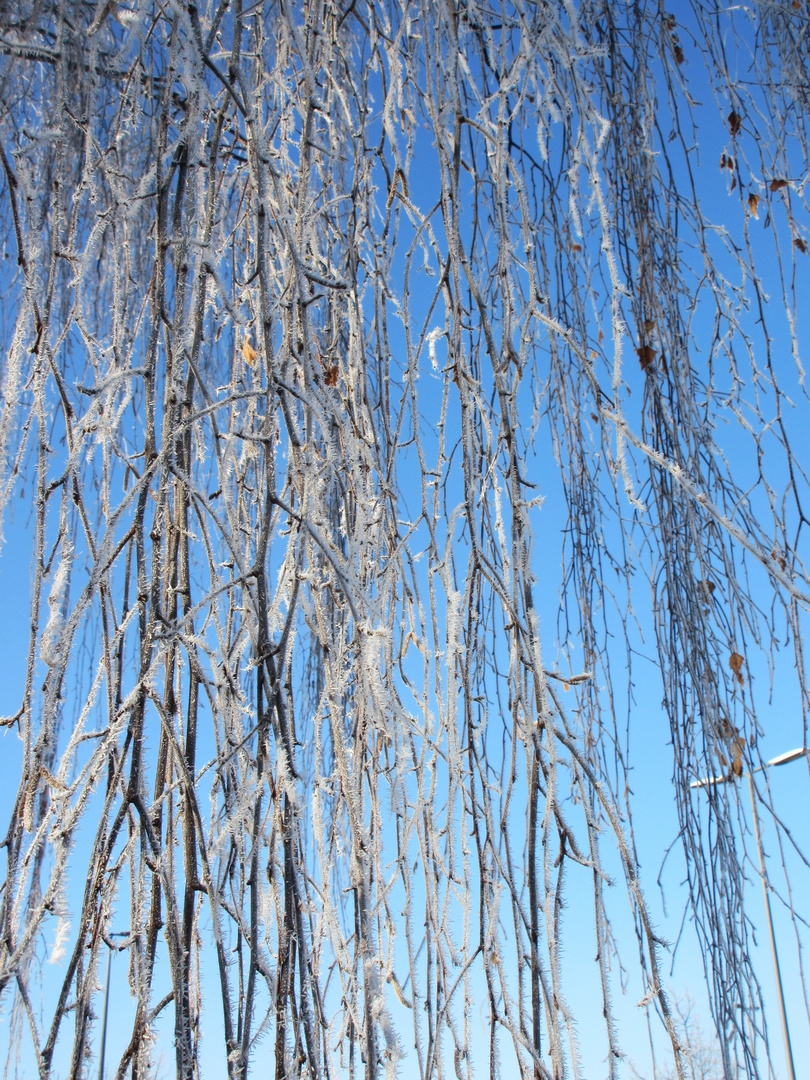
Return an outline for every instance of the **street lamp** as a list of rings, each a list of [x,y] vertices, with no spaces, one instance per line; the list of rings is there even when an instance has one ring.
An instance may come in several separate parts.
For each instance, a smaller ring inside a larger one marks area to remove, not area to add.
[[[104,1080],[104,1071],[109,997],[112,947],[108,942],[108,956],[107,961],[105,994],[102,1025],[102,1034],[100,1051],[99,1074],[98,1073],[99,1080]],[[124,937],[128,936],[128,932],[113,932],[108,935],[110,939],[117,937]]]
[[[788,1080],[795,1080],[795,1072],[783,991],[780,968],[774,932],[767,875],[762,844],[752,776],[753,772],[748,772],[748,782],[760,869],[774,970],[788,1073]],[[806,752],[803,747],[780,755],[753,770],[755,772],[774,766],[786,764],[804,756]],[[730,776],[716,776],[693,781],[691,788],[707,787],[729,782]]]

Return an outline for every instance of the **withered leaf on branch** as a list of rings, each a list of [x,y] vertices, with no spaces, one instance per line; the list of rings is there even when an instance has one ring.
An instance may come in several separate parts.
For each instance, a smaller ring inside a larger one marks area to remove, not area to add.
[[[646,371],[654,362],[656,356],[656,352],[650,345],[643,345],[636,349],[642,371]]]
[[[758,218],[758,208],[759,196],[753,192],[748,195],[748,207],[750,211],[755,218]]]
[[[774,178],[770,181],[769,189],[771,192],[775,192],[779,190],[788,186],[787,180]]]
[[[744,676],[742,672],[742,669],[744,661],[742,656],[736,652],[731,652],[729,659],[729,666],[740,684],[740,685],[744,685]]]
[[[731,767],[732,772],[735,777],[741,777],[743,772],[742,757],[742,752],[740,744],[738,742],[734,749]]]
[[[255,364],[257,353],[247,338],[245,338],[242,349],[242,356],[246,363],[252,368]]]
[[[742,119],[739,114],[738,115],[734,109],[732,109],[727,118],[730,131],[732,136],[736,136],[741,129]]]

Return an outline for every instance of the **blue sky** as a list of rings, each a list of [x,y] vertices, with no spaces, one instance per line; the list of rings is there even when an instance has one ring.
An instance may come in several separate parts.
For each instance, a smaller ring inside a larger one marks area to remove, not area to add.
[[[636,548],[625,548],[616,526],[620,516],[629,527],[633,512],[619,485],[614,515],[605,519],[603,542],[631,564],[637,622],[629,621],[630,654],[621,639],[627,599],[624,583],[617,575],[614,605],[605,613],[606,634],[614,633],[609,687],[603,665],[595,670],[602,704],[612,695],[613,733],[625,757],[637,847],[646,896],[660,934],[672,942],[679,937],[686,896],[672,776],[671,731],[662,706],[660,657],[654,644],[649,583],[643,577],[651,562],[642,527],[634,532]],[[693,96],[706,102],[695,111],[702,157],[694,166],[706,215],[717,224],[718,249],[726,231],[734,244],[747,237],[754,263],[773,259],[772,239],[791,245],[782,192],[768,192],[769,172],[750,178],[730,191],[729,171],[719,169],[720,154],[731,150],[724,102],[714,103],[697,55],[687,47],[686,78]],[[566,629],[560,620],[560,580],[572,538],[566,540],[567,512],[546,420],[539,421],[534,481],[544,502],[529,514],[536,536],[532,557],[545,665],[574,675],[589,666],[575,624]],[[589,872],[572,864],[568,871],[570,890],[563,922],[564,983],[573,1012],[580,1017],[579,1038],[583,1077],[603,1076],[605,1044],[601,1021],[589,1031],[587,1017],[601,1018]],[[27,646],[32,540],[29,519],[30,486],[4,521],[5,545],[0,556],[0,588],[5,607],[0,632],[3,678],[0,688],[0,713],[11,714],[19,705]],[[760,729],[758,753],[765,759],[800,745],[804,738],[801,703],[791,676],[792,661],[788,649],[775,655],[772,671],[753,649],[746,653],[746,682],[737,699],[754,692]],[[619,973],[614,969],[613,1001],[622,1023],[622,1044],[646,1080],[644,1014],[636,1005],[645,991],[636,972],[636,945],[621,868],[607,836],[601,854],[616,883],[609,901],[619,945],[630,973],[626,995],[621,993]],[[615,340],[603,310],[597,307],[587,335],[601,386],[609,387],[616,352],[624,349],[623,404],[629,423],[639,425],[646,406],[645,378],[635,358],[635,339]],[[731,372],[717,394],[728,394],[727,425],[716,424],[715,437],[736,477],[756,484],[758,461],[740,422],[750,416],[744,395],[736,403]],[[774,906],[797,1061],[810,1058],[807,1013],[800,998],[794,937],[782,903]],[[441,332],[435,343],[438,372],[434,371],[425,345],[418,384],[423,445],[435,454],[447,351]],[[800,843],[806,818],[808,769],[801,761],[779,770],[772,786],[775,810]],[[758,937],[757,964],[763,986],[776,1078],[784,1076],[756,868],[748,864],[750,915]],[[708,1028],[701,959],[688,918],[677,951],[671,985],[675,995],[687,990],[697,999]],[[438,275],[419,277],[420,254],[414,258],[414,277],[425,281],[409,313],[412,333],[443,327],[443,310],[428,317],[426,308]],[[574,263],[599,286],[601,236],[593,218],[584,228]],[[20,764],[16,735],[5,728],[0,807],[11,807]],[[434,205],[437,195],[436,177],[420,168],[423,149],[417,142],[409,196],[422,207]],[[807,402],[789,364],[785,383],[800,404],[786,421],[800,444],[807,449],[803,412]],[[705,337],[708,365],[714,313],[695,307],[690,348],[698,351]],[[774,353],[784,358],[791,345],[778,311],[780,292],[774,291],[776,314],[767,335]],[[113,1006],[121,1010],[127,997],[123,956],[113,960]],[[462,500],[458,461],[448,469],[444,491],[451,509]],[[539,387],[526,379],[520,404],[526,423],[542,400]],[[767,474],[783,483],[785,467],[777,443],[766,445]],[[807,894],[807,870],[790,852],[786,856],[797,896]],[[766,610],[771,601],[766,574],[751,570],[752,593]],[[755,310],[741,318],[755,343],[755,358],[765,339]],[[403,513],[418,496],[409,489],[408,458],[399,463]],[[127,1029],[122,1023],[109,1032],[109,1060],[120,1056]],[[411,1017],[390,988],[386,997],[404,1033]],[[206,1015],[206,1047],[217,1044],[218,1015],[215,1003]],[[739,825],[753,854],[745,791],[740,788]],[[462,574],[468,547],[461,522],[457,520],[456,567]],[[667,916],[656,883],[663,852],[675,842],[661,876],[667,899]],[[810,265],[798,259],[794,287],[801,297]],[[216,1052],[204,1049],[205,1067],[215,1076],[222,1066]],[[764,820],[765,844],[776,867],[774,829]],[[764,192],[756,219],[747,200],[755,185]],[[458,439],[458,420],[451,412],[447,424],[448,447]],[[614,444],[600,439],[594,419],[593,456]],[[172,1072],[171,1033],[166,1031],[161,1050]],[[573,688],[561,696],[574,717],[578,692]],[[405,353],[402,329],[391,329],[391,341]],[[759,393],[767,413],[770,392],[764,376]],[[471,1030],[483,1014],[480,1002],[472,1003]],[[749,497],[759,509],[765,497],[761,484]],[[803,340],[803,305],[798,303],[798,340]],[[607,467],[599,474],[608,494],[612,485]],[[644,469],[636,464],[637,490],[644,488]],[[77,895],[84,882],[74,873],[71,895]],[[51,989],[45,966],[41,991],[46,997]],[[694,279],[695,295],[703,290],[698,265]],[[433,135],[422,134],[426,159]],[[629,705],[625,676],[632,681],[633,701]],[[526,826],[515,812],[515,834]],[[444,673],[441,696],[451,698]],[[774,873],[775,889],[784,889],[778,874]],[[713,601],[720,610],[721,584]],[[750,136],[753,117],[743,123]],[[397,323],[393,303],[388,320]],[[414,548],[424,540],[417,531]]]

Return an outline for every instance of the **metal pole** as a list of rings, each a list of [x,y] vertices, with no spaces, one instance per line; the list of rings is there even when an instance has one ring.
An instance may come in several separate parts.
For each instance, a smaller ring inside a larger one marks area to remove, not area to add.
[[[103,1013],[99,1071],[98,1076],[99,1080],[104,1080],[104,1071],[106,1040],[109,992],[112,948],[108,948],[108,952],[104,1006]]]
[[[795,1080],[795,1072],[779,963],[772,918],[768,881],[763,851],[753,783],[753,773],[769,767],[786,764],[806,755],[805,748],[800,748],[775,757],[748,774],[748,780],[754,826],[766,912],[771,950],[773,962],[788,1075],[788,1080]],[[728,782],[729,776],[716,776],[693,781],[691,788],[706,787]]]
[[[758,818],[752,774],[749,771],[748,780],[754,826],[766,912],[770,942],[778,999],[788,1075],[789,1080],[795,1080],[795,1072],[783,991],[780,968],[774,932],[769,892],[769,884],[766,871]]]
[[[107,1026],[110,985],[111,959],[114,946],[111,942],[116,937],[127,937],[128,933],[126,930],[121,932],[111,932],[108,936],[110,940],[107,941],[108,949],[105,994],[102,1021],[102,1030],[99,1065],[98,1080],[104,1080],[104,1072]]]

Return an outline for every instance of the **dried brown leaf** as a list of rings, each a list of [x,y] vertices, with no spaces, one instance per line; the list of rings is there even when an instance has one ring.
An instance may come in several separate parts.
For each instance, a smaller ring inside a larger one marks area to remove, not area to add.
[[[643,345],[636,349],[642,371],[646,371],[653,363],[657,353],[648,345]]]
[[[770,181],[769,189],[771,192],[775,192],[783,188],[788,186],[787,180],[774,178]]]
[[[729,659],[729,666],[740,684],[740,685],[744,685],[744,676],[742,672],[742,669],[744,661],[742,656],[736,652],[731,652]]]
[[[740,131],[742,123],[742,118],[738,115],[734,109],[732,109],[727,118],[730,131],[732,136],[736,136]]]
[[[731,766],[731,770],[734,776],[738,778],[742,776],[743,771],[741,746],[738,742],[734,749],[732,762]]]
[[[755,218],[758,218],[758,208],[759,196],[753,192],[748,195],[748,207],[750,211]]]
[[[242,356],[246,363],[252,368],[255,364],[257,353],[247,338],[245,338],[242,349]]]

